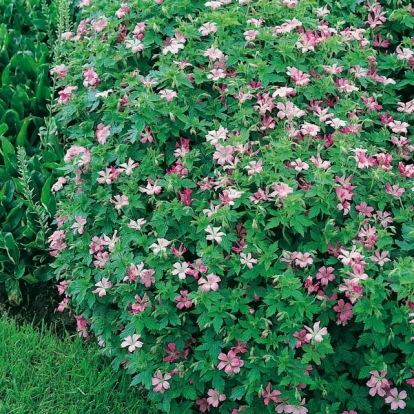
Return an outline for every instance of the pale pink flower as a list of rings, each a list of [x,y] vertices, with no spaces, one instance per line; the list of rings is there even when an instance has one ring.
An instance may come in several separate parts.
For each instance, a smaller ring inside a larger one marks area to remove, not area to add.
[[[64,104],[66,104],[75,96],[73,92],[74,91],[78,90],[78,87],[76,86],[66,86],[63,90],[58,92],[59,97],[58,100],[58,105],[61,106]]]
[[[397,59],[400,60],[410,60],[413,56],[414,55],[413,51],[407,48],[396,47],[397,57]]]
[[[145,193],[148,195],[157,195],[161,193],[162,189],[162,187],[157,185],[157,180],[155,180],[155,183],[152,179],[148,179],[147,182],[147,186],[146,188],[140,187],[139,190],[140,192]]]
[[[327,328],[326,327],[322,328],[320,328],[320,323],[319,321],[315,323],[314,324],[313,329],[309,328],[310,327],[304,325],[305,329],[310,333],[306,334],[306,339],[310,341],[310,340],[314,339],[317,342],[322,342],[323,340],[323,336],[328,334]]]
[[[240,372],[240,368],[244,365],[244,361],[242,361],[238,355],[233,351],[232,350],[227,353],[229,354],[221,353],[219,354],[218,358],[221,362],[216,366],[220,370],[224,368],[225,373],[227,374],[234,373],[236,374]]]
[[[111,126],[110,125],[104,126],[103,122],[102,124],[101,122],[99,125],[98,123],[97,129],[95,133],[98,143],[103,144],[107,143],[106,142],[106,140],[110,135],[110,130]]]
[[[389,252],[387,251],[383,251],[381,254],[378,249],[376,249],[373,256],[370,257],[371,260],[376,263],[381,267],[383,267],[386,262],[390,262],[392,260],[387,257]]]
[[[130,220],[129,224],[128,225],[129,228],[137,230],[141,230],[142,228],[147,222],[145,219],[141,218],[137,220]]]
[[[262,165],[262,160],[258,160],[260,161],[252,161],[245,167],[244,168],[248,170],[248,175],[250,176],[256,173],[260,174],[263,170]]]
[[[314,137],[318,136],[317,135],[320,131],[320,127],[314,124],[311,124],[307,122],[306,122],[302,125],[301,126],[301,133],[304,135],[309,135]]]
[[[207,78],[212,80],[215,81],[226,78],[226,73],[223,69],[219,68],[214,68],[207,74]]]
[[[159,392],[163,394],[166,390],[170,388],[170,385],[168,381],[172,376],[168,373],[164,375],[162,373],[160,370],[157,370],[155,377],[152,378],[152,385],[154,386],[153,390],[155,393]]]
[[[56,183],[51,187],[51,191],[54,192],[60,191],[63,187],[63,185],[67,183],[67,182],[66,178],[62,177],[59,177]]]
[[[184,49],[184,44],[180,42],[175,38],[171,38],[167,37],[167,38],[163,43],[164,47],[161,52],[165,55],[170,52],[172,54],[176,54],[178,53],[180,49]]]
[[[318,168],[321,168],[325,170],[329,168],[331,165],[332,164],[328,161],[323,161],[320,155],[321,154],[317,154],[317,157],[312,156],[310,159],[314,165]]]
[[[255,30],[250,30],[246,31],[242,34],[245,36],[245,40],[248,41],[255,40],[259,34],[259,31]]]
[[[68,69],[66,65],[62,64],[61,65],[57,65],[52,68],[49,73],[50,73],[51,76],[56,75],[57,75],[57,80],[61,80],[68,75],[67,74]]]
[[[218,407],[220,402],[225,401],[226,399],[226,395],[224,394],[220,394],[219,391],[213,389],[209,389],[208,392],[208,396],[207,401],[210,405],[214,407]]]
[[[93,88],[97,86],[99,84],[100,80],[98,75],[95,71],[94,68],[90,68],[83,72],[84,79],[83,84],[83,86],[88,87],[88,86]]]
[[[287,67],[287,70],[288,69],[286,73],[290,76],[292,81],[298,86],[305,86],[309,84],[310,80],[310,75],[309,75],[294,67]]]
[[[115,209],[119,211],[120,210],[125,206],[129,205],[128,198],[126,195],[118,195],[114,196],[114,199],[110,199],[110,202],[114,204],[115,204]]]
[[[108,21],[106,17],[102,17],[98,19],[92,19],[91,22],[92,27],[96,30],[95,31],[99,33],[103,31],[108,24]]]
[[[405,191],[405,189],[400,187],[399,186],[398,184],[392,185],[388,183],[386,183],[386,189],[385,191],[386,193],[391,195],[396,198],[400,198]]]
[[[210,225],[204,230],[208,233],[210,233],[206,236],[206,240],[216,241],[219,244],[221,244],[222,240],[222,236],[226,236],[224,235],[226,234],[220,231],[221,227],[213,227],[213,229]]]
[[[213,274],[210,274],[206,276],[206,280],[205,278],[200,278],[198,281],[199,289],[205,292],[212,291],[217,291],[219,288],[218,281],[219,283],[222,279],[218,276]]]
[[[144,343],[138,340],[142,337],[138,334],[135,334],[131,336],[127,336],[124,340],[121,345],[122,348],[128,347],[128,351],[131,353],[135,351],[136,349],[141,348],[142,348],[143,344]]]
[[[309,265],[313,263],[313,260],[310,254],[311,253],[306,253],[297,252],[294,256],[295,264],[302,268],[304,268]]]
[[[108,289],[112,287],[112,282],[111,282],[106,278],[102,278],[99,282],[94,285],[98,288],[91,292],[100,296],[98,297],[102,297],[106,295],[106,289]]]
[[[391,404],[391,410],[403,409],[406,407],[406,403],[404,400],[407,396],[407,394],[405,390],[402,391],[398,393],[398,392],[397,388],[394,388],[389,391],[391,395],[390,395],[385,398],[385,402]]]
[[[294,160],[296,161],[290,162],[290,166],[294,168],[295,170],[299,172],[303,170],[308,170],[309,168],[309,164],[306,164],[308,163],[302,161],[302,160],[298,158],[298,159]]]
[[[166,249],[169,244],[171,244],[171,241],[169,241],[163,238],[158,238],[157,241],[157,243],[154,243],[148,247],[151,248],[153,252],[153,254],[158,255],[159,253],[166,254],[167,249]]]
[[[251,253],[249,253],[246,255],[245,253],[241,253],[240,256],[240,261],[242,265],[246,265],[249,269],[252,269],[254,264],[256,264],[257,263],[257,259],[253,258]]]
[[[227,139],[228,130],[220,125],[219,129],[216,131],[213,130],[209,132],[206,136],[207,143],[208,142],[214,146],[218,145],[219,140],[223,141]]]
[[[390,384],[389,382],[385,377],[388,371],[384,370],[383,369],[380,373],[376,370],[372,370],[374,371],[370,371],[371,377],[367,383],[366,384],[366,385],[371,388],[368,393],[372,396],[375,396],[377,394],[382,397],[386,396],[386,391],[390,388]]]
[[[58,286],[57,284],[56,286],[58,290],[58,294],[60,295],[63,295],[69,286],[71,280],[64,280],[60,282]]]
[[[225,56],[221,50],[212,46],[212,47],[203,52],[203,56],[204,56],[208,57],[210,61],[214,61],[218,59],[223,59]]]
[[[144,50],[144,44],[139,40],[135,38],[131,39],[126,39],[125,41],[125,45],[126,49],[131,49],[131,52],[135,54],[140,52]]]
[[[288,195],[293,193],[293,188],[292,188],[286,184],[282,183],[281,184],[273,183],[274,192],[269,195],[272,197],[278,196],[277,197],[281,198],[279,199],[283,199],[287,198]]]
[[[326,124],[331,126],[332,127],[336,130],[340,129],[341,128],[346,126],[346,122],[338,118],[332,118],[332,119],[326,122]]]
[[[208,22],[204,24],[197,30],[200,32],[201,36],[207,36],[208,34],[217,32],[217,24],[213,22]]]
[[[408,132],[407,127],[411,126],[410,125],[409,123],[396,120],[394,120],[394,121],[387,124],[388,127],[395,133],[404,133],[406,134]]]
[[[75,215],[75,222],[71,227],[73,230],[74,228],[73,234],[77,234],[78,232],[81,236],[84,232],[84,227],[83,227],[87,222],[88,221],[81,216],[77,215],[76,217]]]
[[[159,93],[160,97],[163,99],[168,100],[166,101],[170,102],[175,98],[178,96],[176,92],[172,90],[168,89],[164,90],[161,90]]]
[[[372,212],[375,209],[369,206],[368,206],[366,202],[361,202],[360,204],[355,207],[359,214],[364,216],[367,217],[372,217]]]
[[[133,169],[139,166],[139,163],[134,162],[130,157],[127,163],[120,164],[120,166],[127,176],[131,175],[133,171]]]
[[[66,297],[58,304],[57,311],[60,312],[64,312],[65,309],[68,309],[69,305],[69,299],[70,298]]]

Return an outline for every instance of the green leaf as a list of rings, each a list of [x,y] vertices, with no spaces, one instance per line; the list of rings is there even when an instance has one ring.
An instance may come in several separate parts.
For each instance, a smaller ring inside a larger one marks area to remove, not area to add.
[[[54,179],[51,175],[46,181],[44,185],[43,186],[41,193],[41,201],[42,203],[46,208],[52,217],[54,215],[56,211],[56,203],[55,198],[51,192],[51,187]]]
[[[19,249],[16,243],[12,234],[13,233],[7,233],[4,237],[4,245],[8,256],[12,262],[16,265],[18,262],[20,258],[20,254]]]
[[[19,305],[21,303],[22,297],[19,282],[18,280],[10,278],[8,278],[5,282],[5,287],[9,302],[15,305]]]

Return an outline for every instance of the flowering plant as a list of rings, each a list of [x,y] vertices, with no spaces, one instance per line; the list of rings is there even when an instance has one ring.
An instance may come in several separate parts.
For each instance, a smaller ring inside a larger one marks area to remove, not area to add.
[[[88,339],[95,335],[105,354],[112,357],[115,369],[122,365],[133,375],[132,384],[148,388],[150,401],[165,412],[276,413],[374,413],[413,407],[412,372],[414,368],[412,255],[414,235],[412,195],[414,171],[410,134],[414,104],[404,89],[413,83],[412,60],[413,40],[403,35],[390,40],[388,49],[378,44],[391,17],[378,3],[368,2],[355,12],[328,1],[322,8],[309,1],[173,1],[95,2],[83,0],[76,32],[64,33],[67,73],[61,80],[62,93],[56,105],[59,130],[68,144],[64,179],[56,220],[59,228],[50,239],[64,304],[76,310],[80,334]],[[409,7],[397,9],[392,17],[400,27],[411,27],[413,20]],[[345,11],[351,18],[341,19]]]

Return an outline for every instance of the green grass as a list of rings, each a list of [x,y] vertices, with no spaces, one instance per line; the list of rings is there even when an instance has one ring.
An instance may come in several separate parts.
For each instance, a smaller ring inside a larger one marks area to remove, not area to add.
[[[80,414],[152,414],[156,412],[151,408],[145,398],[138,390],[129,388],[130,378],[122,371],[115,373],[102,357],[97,356],[92,345],[86,345],[78,338],[67,337],[62,341],[45,328],[38,332],[30,325],[18,327],[14,321],[0,315],[0,414]]]

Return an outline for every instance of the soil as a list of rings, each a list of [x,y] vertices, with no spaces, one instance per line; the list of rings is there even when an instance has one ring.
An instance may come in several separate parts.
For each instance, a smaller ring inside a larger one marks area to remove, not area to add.
[[[17,306],[13,306],[8,302],[6,293],[3,284],[0,284],[0,313],[5,312],[9,317],[14,319],[18,325],[28,323],[39,329],[43,326],[47,326],[57,337],[62,338],[68,334],[70,335],[77,334],[76,321],[72,314],[70,316],[67,310],[62,313],[57,312],[57,308],[63,297],[59,296],[54,281],[43,283],[31,285],[21,283],[22,303]]]

